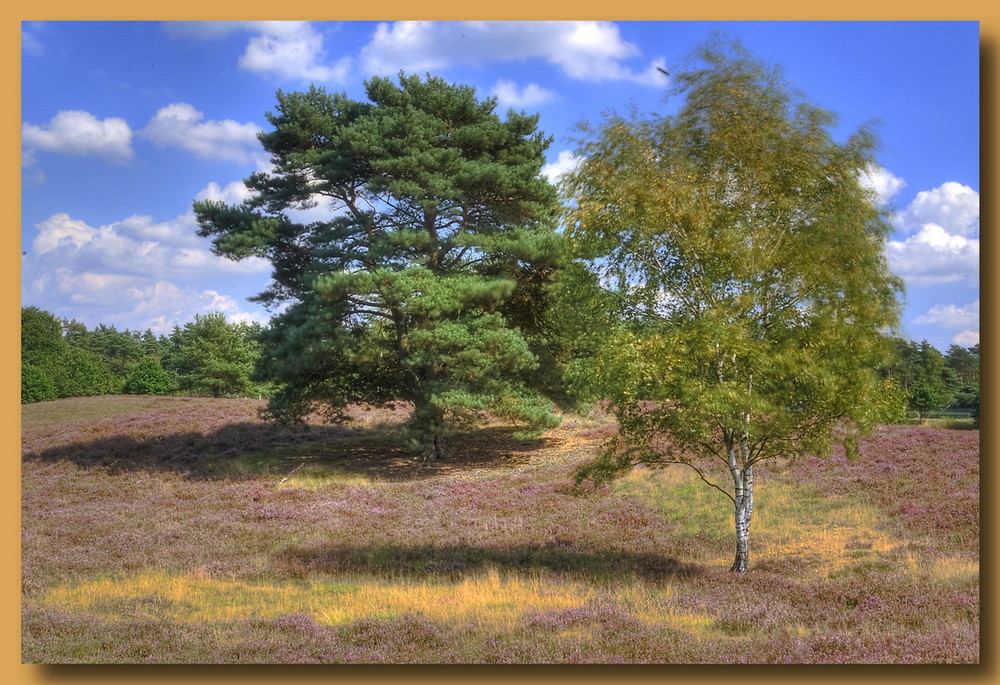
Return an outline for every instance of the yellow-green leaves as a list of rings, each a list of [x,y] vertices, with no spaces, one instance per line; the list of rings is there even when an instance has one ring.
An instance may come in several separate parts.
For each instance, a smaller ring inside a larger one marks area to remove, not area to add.
[[[899,283],[888,271],[883,251],[889,225],[859,184],[859,173],[871,160],[876,141],[867,128],[841,145],[827,131],[835,117],[795,95],[776,71],[757,62],[739,47],[711,44],[700,53],[704,66],[677,76],[683,103],[675,116],[612,118],[590,131],[579,153],[583,161],[563,182],[571,201],[567,233],[579,255],[587,259],[621,301],[622,327],[607,336],[594,371],[623,420],[623,431],[639,438],[658,431],[669,433],[675,447],[712,453],[706,444],[738,440],[747,443],[752,460],[796,453],[826,444],[836,423],[849,418],[865,429],[881,414],[889,393],[872,370],[885,359],[884,333],[897,325]]]

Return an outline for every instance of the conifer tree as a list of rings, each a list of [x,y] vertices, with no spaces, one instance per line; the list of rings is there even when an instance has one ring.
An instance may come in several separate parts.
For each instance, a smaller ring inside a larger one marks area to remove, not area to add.
[[[494,99],[479,100],[472,88],[401,74],[398,81],[377,77],[366,83],[368,103],[313,87],[305,92],[277,93],[277,109],[267,117],[274,129],[259,136],[272,158],[273,171],[251,175],[245,182],[254,195],[239,206],[204,201],[194,205],[203,236],[213,236],[216,252],[237,259],[253,255],[268,258],[274,266],[272,284],[256,298],[267,305],[286,304],[265,337],[267,369],[282,385],[269,406],[275,418],[290,420],[322,407],[335,418],[349,402],[409,399],[415,406],[409,425],[413,446],[430,459],[442,455],[445,434],[484,411],[519,421],[528,432],[542,430],[555,422],[538,381],[539,357],[545,354],[545,286],[558,262],[560,242],[555,233],[556,191],[540,173],[549,139],[536,130],[537,117],[511,111],[501,119]],[[303,221],[297,211],[318,206],[328,211],[318,220]]]

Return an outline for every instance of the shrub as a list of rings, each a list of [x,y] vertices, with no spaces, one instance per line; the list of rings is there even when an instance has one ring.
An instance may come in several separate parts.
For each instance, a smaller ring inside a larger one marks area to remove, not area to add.
[[[33,364],[22,364],[21,381],[21,404],[54,400],[58,397],[55,382],[49,373]]]
[[[70,348],[60,358],[56,380],[59,397],[81,397],[114,394],[119,388],[120,380],[117,380],[106,362],[96,354],[86,350]]]
[[[137,367],[130,373],[123,388],[123,393],[130,394],[161,395],[170,393],[175,386],[174,380],[170,373],[163,369],[159,361],[148,357],[141,361]]]

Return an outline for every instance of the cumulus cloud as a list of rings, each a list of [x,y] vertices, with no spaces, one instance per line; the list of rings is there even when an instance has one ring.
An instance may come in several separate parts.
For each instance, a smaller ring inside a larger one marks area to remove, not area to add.
[[[949,332],[959,331],[951,336],[951,342],[966,347],[978,344],[980,335],[980,302],[978,299],[971,303],[963,306],[951,304],[945,304],[933,306],[923,314],[914,318],[913,322],[917,324],[930,325]]]
[[[968,186],[955,182],[947,182],[932,190],[920,192],[905,210],[896,216],[896,226],[905,233],[914,233],[929,224],[940,226],[950,234],[965,237],[979,237],[980,203],[979,193]]]
[[[86,155],[96,155],[116,163],[128,162],[134,154],[131,145],[133,132],[125,120],[120,118],[109,118],[102,120],[85,111],[68,110],[58,112],[48,123],[40,126],[31,124],[22,124],[22,147],[29,151],[23,159],[34,161],[34,151],[38,150],[61,154]]]
[[[252,123],[239,123],[231,120],[213,121],[204,119],[204,114],[187,103],[174,103],[159,110],[139,134],[162,147],[180,147],[203,159],[227,161],[245,163],[264,154],[256,136],[261,129]]]
[[[966,238],[959,235],[951,235],[943,228],[934,224],[926,224],[917,234],[902,241],[890,241],[886,247],[891,271],[915,285],[964,282],[970,285],[978,284],[979,272],[979,240]]]
[[[251,192],[243,181],[233,181],[223,188],[217,183],[213,181],[208,184],[208,186],[197,194],[195,199],[202,201],[206,200],[222,202],[231,205],[240,204],[251,196]]]
[[[235,299],[208,286],[233,277],[263,275],[271,271],[268,261],[254,258],[237,262],[214,256],[208,248],[208,241],[196,235],[197,226],[193,214],[186,214],[166,222],[156,222],[145,216],[133,216],[112,224],[95,227],[64,213],[53,215],[36,226],[38,232],[22,262],[25,299],[56,313],[63,311],[79,319],[77,312],[92,312],[95,323],[114,324],[132,328],[160,330],[190,320],[196,312],[223,311],[233,320],[263,320],[264,316],[245,313]]]
[[[54,272],[57,268],[78,273],[102,274],[159,279],[201,279],[235,274],[266,273],[269,269],[267,261],[259,259],[234,261],[215,256],[208,248],[208,241],[196,235],[197,227],[193,214],[185,214],[169,222],[156,223],[150,217],[134,216],[109,225],[94,227],[61,212],[36,225],[38,234],[30,245],[31,267],[37,273]]]
[[[954,336],[952,339],[952,343],[965,347],[971,347],[980,343],[980,331],[968,329],[962,331]]]
[[[949,328],[965,328],[978,327],[980,319],[980,303],[978,299],[972,303],[964,306],[957,306],[953,304],[937,305],[914,319],[915,323],[938,325]]]
[[[890,241],[887,246],[890,265],[894,272],[916,286],[964,282],[969,285],[977,285],[979,278],[979,193],[959,183],[947,182],[935,189],[918,193],[912,202],[893,219],[901,235],[901,239]]]
[[[341,83],[345,81],[353,63],[350,58],[342,58],[332,63],[326,63],[322,35],[307,21],[217,21],[213,22],[166,22],[165,29],[169,35],[186,38],[211,39],[223,37],[236,32],[247,32],[252,34],[244,53],[239,60],[239,66],[249,71],[282,79]]]
[[[576,168],[579,164],[581,159],[570,151],[559,151],[556,161],[546,164],[542,168],[542,173],[553,183],[557,183],[562,175]]]
[[[196,314],[206,314],[210,312],[223,312],[230,322],[267,323],[267,317],[259,313],[246,313],[234,298],[211,289],[201,290],[193,288],[182,288],[173,283],[162,280],[152,284],[138,285],[128,289],[125,294],[132,306],[127,316],[128,320],[137,320],[142,322],[140,329],[150,328],[157,333],[169,333],[175,324],[191,321]]]
[[[323,63],[323,37],[307,22],[272,22],[255,23],[259,34],[252,37],[239,63],[241,67],[250,71],[277,76],[281,78],[328,82],[344,82],[352,64],[352,59],[343,58],[330,65]]]
[[[863,186],[875,194],[877,204],[884,207],[901,190],[906,186],[905,180],[895,176],[890,171],[879,165],[870,165],[861,175],[861,182]]]
[[[663,60],[657,60],[638,71],[626,65],[626,61],[642,57],[636,44],[625,41],[615,23],[604,21],[535,21],[515,22],[455,21],[451,22],[401,21],[378,24],[370,42],[361,50],[360,63],[366,73],[393,74],[402,69],[411,72],[435,71],[455,64],[478,65],[491,61],[521,61],[534,58],[542,59],[557,67],[570,78],[594,82],[624,80],[653,85],[663,85],[663,77],[655,68],[664,65]]]
[[[501,78],[491,90],[492,95],[496,96],[499,104],[506,108],[521,108],[537,106],[556,99],[556,94],[534,83],[530,83],[522,88],[512,81]]]

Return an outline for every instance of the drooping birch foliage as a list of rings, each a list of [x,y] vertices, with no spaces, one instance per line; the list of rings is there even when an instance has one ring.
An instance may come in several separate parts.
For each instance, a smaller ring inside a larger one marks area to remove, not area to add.
[[[673,96],[683,98],[677,113],[661,116],[611,116],[598,126],[585,129],[580,164],[564,183],[573,205],[566,230],[580,255],[590,260],[605,286],[620,297],[623,325],[610,332],[594,366],[595,387],[611,400],[620,423],[620,439],[581,476],[610,475],[636,463],[686,462],[736,503],[738,534],[742,515],[749,528],[754,464],[762,460],[825,450],[839,428],[867,430],[893,405],[893,394],[876,371],[890,352],[888,333],[898,321],[900,282],[889,273],[884,250],[890,226],[860,178],[874,162],[876,137],[864,127],[842,142],[833,137],[834,115],[794,94],[779,72],[758,62],[740,47],[717,42],[701,48],[697,64],[677,76]],[[746,555],[738,550],[734,570],[746,570]],[[713,464],[722,468],[722,477],[711,476]]]

